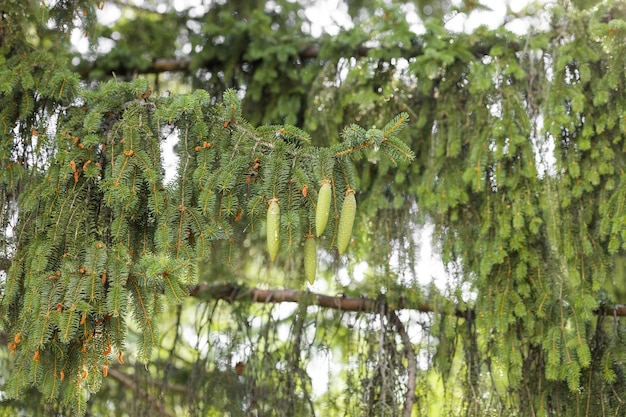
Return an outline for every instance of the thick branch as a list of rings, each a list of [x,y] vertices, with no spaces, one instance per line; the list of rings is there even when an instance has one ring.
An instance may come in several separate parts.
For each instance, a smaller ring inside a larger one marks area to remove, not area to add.
[[[272,303],[293,302],[297,303],[306,298],[309,304],[331,309],[356,312],[377,312],[380,305],[385,300],[359,297],[332,296],[290,289],[279,289],[271,290],[247,287],[242,285],[227,283],[213,285],[199,284],[190,291],[190,295],[203,299],[218,300],[224,300],[230,303],[237,301],[247,301],[263,303]],[[401,297],[397,300],[386,303],[386,308],[390,310],[398,310],[405,309],[427,313],[439,311],[426,301],[417,302]],[[595,310],[595,314],[602,314],[608,316],[626,316],[626,305],[617,305],[613,307],[602,307]],[[464,309],[456,308],[449,312],[457,317],[471,320],[475,319],[475,311],[470,308]]]
[[[293,302],[298,303],[306,298],[308,304],[336,310],[358,312],[374,312],[379,311],[378,307],[385,300],[362,297],[332,296],[290,289],[267,290],[256,288],[249,288],[242,285],[232,284],[219,284],[215,285],[199,284],[191,290],[190,294],[199,298],[210,299],[220,299],[231,303],[237,301],[249,301],[263,303],[272,303]],[[396,301],[386,304],[387,309],[393,310],[408,309],[423,312],[432,312],[437,311],[427,302],[416,303],[401,297]],[[461,318],[473,319],[474,313],[472,309],[456,309],[453,314]]]
[[[310,304],[337,310],[360,312],[373,312],[381,301],[364,297],[331,296],[290,289],[268,290],[247,287],[235,284],[219,284],[213,285],[199,284],[190,290],[190,295],[202,298],[232,302],[239,300],[245,300],[254,302],[269,303],[294,302],[298,304],[303,297],[311,298]],[[426,301],[419,303],[409,301],[402,297],[388,306],[391,310],[405,309],[428,313],[437,311],[431,304]],[[616,305],[612,307],[603,306],[595,310],[595,314],[602,314],[607,316],[626,317],[626,305]],[[457,317],[471,319],[475,317],[474,309],[464,309],[456,308],[452,313]],[[12,262],[8,259],[0,258],[0,271],[8,271]]]

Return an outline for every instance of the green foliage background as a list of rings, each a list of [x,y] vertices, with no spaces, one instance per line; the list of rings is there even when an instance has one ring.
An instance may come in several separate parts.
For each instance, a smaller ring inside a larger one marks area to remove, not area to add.
[[[285,1],[208,2],[182,11],[156,1],[137,6],[93,1],[38,2],[8,1],[0,7],[0,178],[2,279],[0,285],[1,372],[0,413],[119,415],[451,415],[590,416],[623,414],[625,342],[618,304],[624,303],[625,186],[624,176],[626,9],[621,1],[564,2],[508,13],[508,19],[547,22],[519,36],[505,26],[455,33],[445,22],[477,13],[485,7],[474,1],[354,1],[343,5],[353,24],[332,35],[313,36],[304,3]],[[318,283],[328,294],[378,300],[368,313],[319,308],[315,296],[304,291],[297,305],[249,302],[249,288],[304,289],[302,246],[314,227],[317,190],[322,179],[330,179],[334,190],[329,225],[318,240]],[[346,189],[357,191],[357,217],[347,257],[335,253],[339,213]],[[448,273],[446,287],[429,284],[417,255],[428,227]],[[279,200],[281,250],[275,263],[265,253],[265,221],[268,201]],[[178,158],[174,180],[165,182],[163,150],[173,137]],[[86,35],[93,47],[86,53],[75,52],[69,39],[73,29]],[[110,26],[98,22],[98,8],[124,11]],[[318,393],[311,378],[322,375],[320,363],[327,367],[328,386]],[[219,288],[239,288],[237,294],[219,294]]]

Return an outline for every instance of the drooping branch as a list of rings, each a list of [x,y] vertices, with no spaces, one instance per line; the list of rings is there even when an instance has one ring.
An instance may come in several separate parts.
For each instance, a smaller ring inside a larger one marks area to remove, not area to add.
[[[191,69],[192,58],[162,58],[154,57],[152,65],[136,67],[125,66],[116,68],[112,70],[116,75],[157,74],[168,72],[189,72]],[[321,49],[320,43],[312,43],[301,48],[293,59],[301,62],[305,62],[318,59]],[[407,59],[418,57],[424,54],[424,45],[416,38],[414,43],[408,47],[400,48],[397,57]],[[210,59],[206,59],[199,63],[198,67],[210,72],[215,71],[222,71],[225,66],[225,62],[219,57],[215,57]],[[367,56],[370,52],[380,48],[366,46],[362,43],[352,50],[341,55],[345,57],[360,59]],[[469,51],[477,57],[481,57],[488,55],[492,46],[488,41],[484,40],[471,46]],[[98,66],[97,61],[89,65],[82,66],[76,70],[84,79],[88,78],[90,73]],[[515,51],[521,50],[524,46],[515,42],[509,41],[506,46]]]
[[[408,378],[407,383],[407,393],[403,408],[403,417],[411,417],[412,413],[413,405],[415,401],[415,396],[417,373],[417,359],[411,343],[410,338],[402,322],[394,310],[389,310],[387,314],[389,321],[396,328],[404,346],[407,363]]]

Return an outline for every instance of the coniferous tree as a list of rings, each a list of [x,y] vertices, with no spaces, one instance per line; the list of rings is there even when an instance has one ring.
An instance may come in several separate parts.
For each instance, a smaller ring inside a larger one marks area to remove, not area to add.
[[[456,33],[449,22],[482,12],[479,2],[350,1],[343,10],[353,23],[333,35],[314,36],[303,3],[287,1],[211,2],[181,11],[157,2],[140,6],[84,0],[46,3],[11,0],[0,6],[0,215],[1,233],[0,329],[2,336],[1,412],[38,414],[115,415],[405,415],[621,415],[624,401],[624,328],[619,320],[624,300],[624,100],[626,17],[621,1],[567,2],[507,14],[507,19],[550,22],[520,35],[503,26]],[[448,274],[447,288],[426,285],[417,254],[425,225],[430,228]],[[320,357],[334,364],[324,394],[313,392]],[[164,149],[175,140],[175,178],[166,181]],[[70,38],[79,31],[93,45],[86,54],[75,53]],[[98,22],[99,9],[124,11],[109,27]],[[330,294],[301,291],[307,278]],[[298,302],[294,309],[278,308],[286,301]],[[356,265],[368,268],[363,278],[356,273]],[[411,26],[412,16],[421,19],[418,30]]]

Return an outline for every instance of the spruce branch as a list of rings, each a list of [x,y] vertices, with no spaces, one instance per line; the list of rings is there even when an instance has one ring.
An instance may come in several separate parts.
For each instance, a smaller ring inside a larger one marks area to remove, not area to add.
[[[311,305],[337,310],[355,312],[376,313],[382,300],[364,297],[333,296],[292,289],[263,289],[232,283],[222,283],[220,284],[198,284],[189,291],[189,295],[206,300],[223,300],[229,303],[239,302],[273,303],[277,304],[288,302],[299,303],[305,300]],[[415,302],[401,297],[397,300],[384,302],[388,311],[409,310],[425,313],[432,313],[440,310],[427,301]],[[616,305],[612,307],[602,307],[595,310],[595,314],[607,316],[626,317],[626,305]],[[451,310],[451,315],[469,320],[474,320],[476,316],[475,309],[457,307]]]
[[[152,65],[133,67],[125,63],[111,71],[117,75],[122,76],[144,74],[158,74],[166,72],[182,72],[187,73],[191,71],[192,58],[154,58]],[[298,52],[297,58],[302,62],[319,59],[322,46],[317,43],[312,43],[301,48]],[[422,43],[417,40],[414,44],[407,48],[398,48],[398,57],[409,59],[424,56],[425,49]],[[469,49],[472,54],[478,58],[488,55],[496,39],[493,43],[485,41],[473,44]],[[225,64],[219,56],[211,59],[205,59],[199,66],[210,72],[223,70]],[[361,44],[348,53],[343,53],[342,56],[359,59],[367,56],[370,52],[380,49],[365,46]],[[84,79],[88,78],[91,72],[98,67],[97,60],[89,65],[76,69],[80,76]],[[507,41],[507,48],[514,51],[524,50],[524,44],[520,42]],[[249,62],[241,62],[242,65]]]
[[[263,303],[275,303],[292,302],[299,303],[305,300],[311,305],[332,309],[344,311],[372,313],[378,311],[381,301],[388,312],[407,309],[426,313],[436,311],[428,302],[414,303],[402,297],[393,302],[384,302],[378,299],[363,297],[332,296],[291,289],[261,289],[238,284],[224,283],[215,285],[199,284],[190,290],[190,295],[207,300],[222,300],[232,303],[238,301],[243,301]],[[474,319],[474,309],[459,309],[454,309],[454,315],[461,318]],[[624,313],[626,314],[626,307]]]
[[[360,150],[368,147],[374,145],[375,141],[366,141],[356,146],[340,151],[336,152],[334,155],[335,157],[339,157],[351,154]]]

